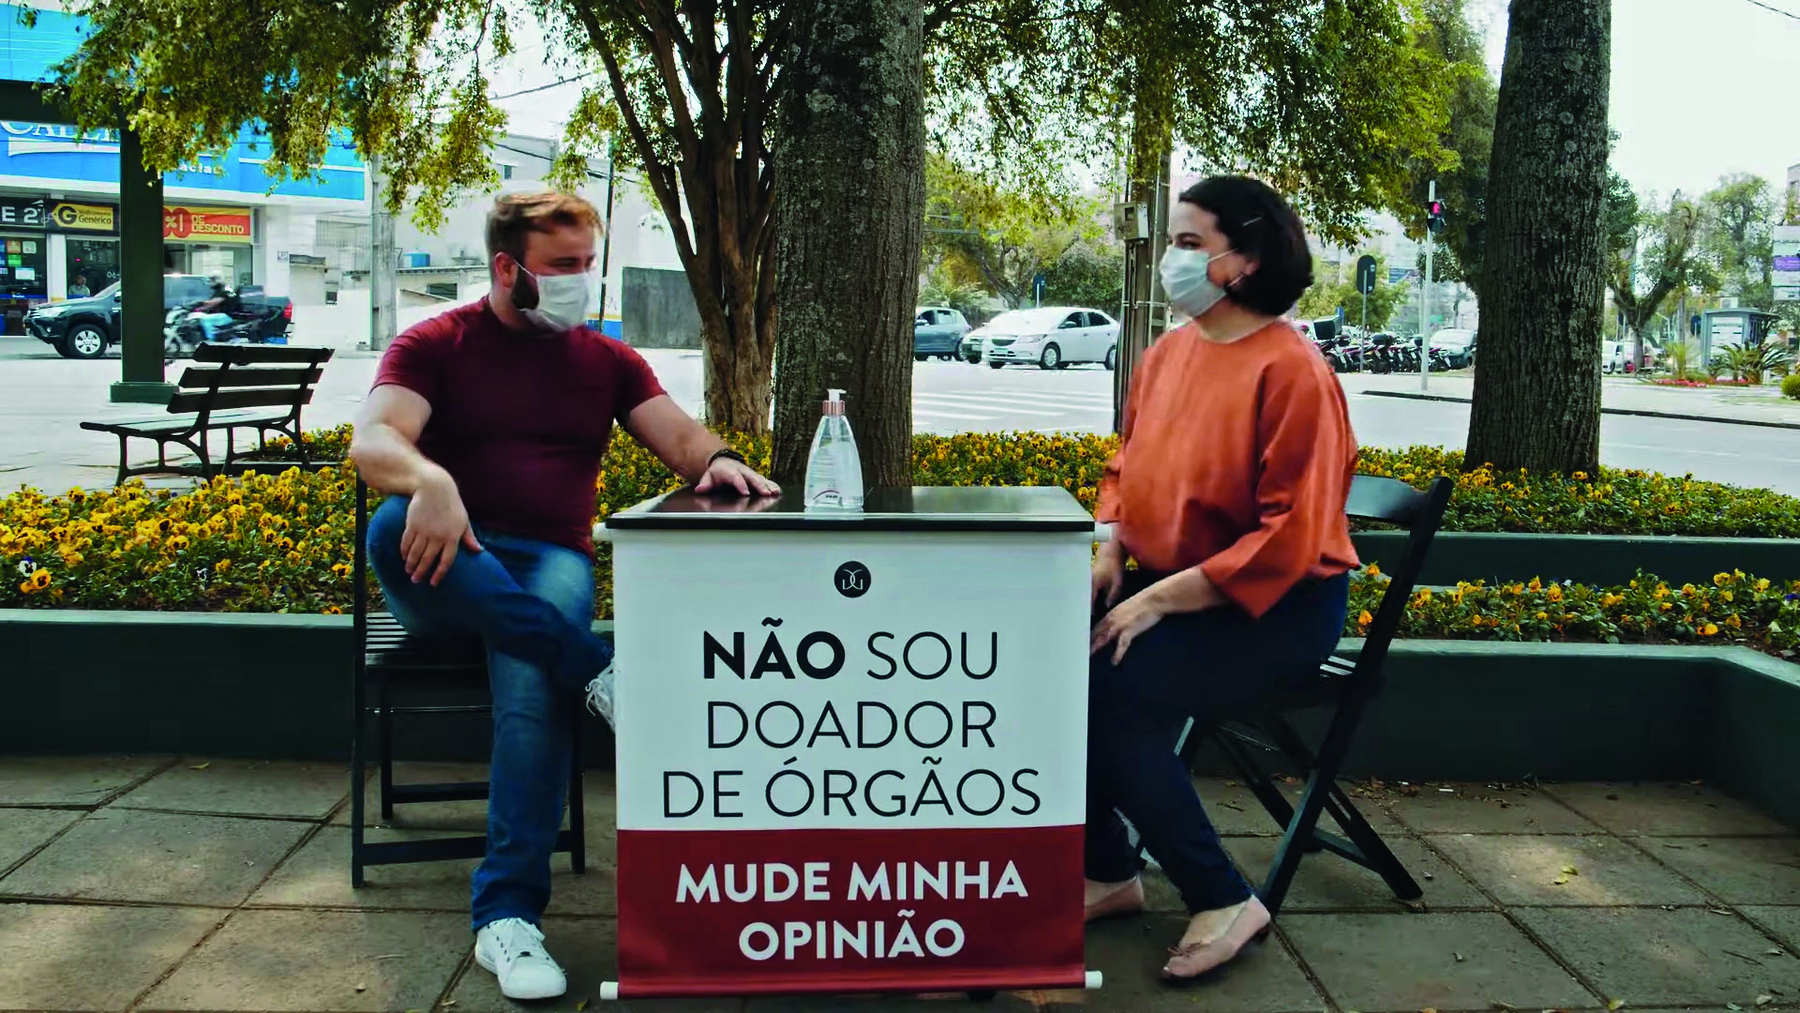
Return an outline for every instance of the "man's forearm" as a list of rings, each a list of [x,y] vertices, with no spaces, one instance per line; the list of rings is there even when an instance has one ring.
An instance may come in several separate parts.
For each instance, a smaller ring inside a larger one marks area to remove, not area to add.
[[[706,472],[714,455],[719,451],[726,448],[728,444],[696,421],[685,435],[675,455],[680,460],[664,462],[690,483],[698,481]]]
[[[429,483],[449,481],[448,473],[440,466],[426,458],[413,444],[387,425],[377,424],[359,428],[352,442],[350,454],[365,482],[384,493],[410,496]]]

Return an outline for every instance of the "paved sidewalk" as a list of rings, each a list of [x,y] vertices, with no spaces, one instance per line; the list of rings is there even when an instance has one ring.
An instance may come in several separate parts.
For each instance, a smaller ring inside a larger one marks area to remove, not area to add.
[[[1800,997],[1800,836],[1706,786],[1575,784],[1534,789],[1477,785],[1353,788],[1425,888],[1428,911],[1400,907],[1374,876],[1327,855],[1308,857],[1273,940],[1197,989],[1169,990],[1155,980],[1163,948],[1178,936],[1183,919],[1165,881],[1152,883],[1152,914],[1097,925],[1088,932],[1088,962],[1106,975],[1101,991],[1011,994],[980,1008],[960,996],[630,1002],[619,1008],[682,1011],[1116,1010],[1205,1010],[1220,1013],[1602,1010],[1619,1001],[1628,1009],[1795,1010]],[[590,872],[574,877],[559,859],[546,942],[571,972],[570,995],[548,1004],[515,1005],[499,997],[492,977],[473,965],[466,914],[470,862],[375,868],[361,891],[348,886],[345,769],[332,765],[141,757],[0,759],[0,1010],[239,1011],[409,1011],[445,1013],[515,1009],[598,1010],[597,983],[616,976],[611,777],[589,778]],[[1200,786],[1235,857],[1260,873],[1277,843],[1254,801],[1233,782],[1207,781]],[[419,835],[429,828],[481,828],[479,803],[425,807],[385,836]],[[416,765],[405,776],[442,780],[480,774],[480,769]]]
[[[1777,384],[1754,387],[1723,386],[1703,388],[1660,386],[1632,378],[1608,377],[1603,380],[1602,397],[1603,408],[1623,411],[1664,413],[1675,416],[1725,421],[1779,423],[1800,426],[1800,402],[1783,398]],[[1425,394],[1468,401],[1473,390],[1473,373],[1460,372],[1452,374],[1430,376],[1427,390],[1421,390],[1419,374],[1340,374],[1340,379],[1349,393],[1390,392],[1411,395]]]

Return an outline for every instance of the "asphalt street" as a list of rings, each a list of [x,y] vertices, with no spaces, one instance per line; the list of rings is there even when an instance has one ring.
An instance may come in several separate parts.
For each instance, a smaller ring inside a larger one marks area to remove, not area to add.
[[[26,484],[60,492],[73,485],[96,487],[110,483],[118,447],[113,437],[78,430],[82,420],[155,415],[154,407],[108,404],[108,385],[119,376],[119,360],[65,361],[35,339],[0,338],[0,489]],[[1050,373],[1025,366],[994,370],[982,365],[934,361],[915,364],[914,407],[916,430],[941,433],[1019,430],[1109,432],[1112,374],[1098,367],[1080,366]],[[1609,465],[1661,471],[1747,486],[1764,486],[1800,496],[1800,430],[1608,414],[1602,422],[1602,460]],[[1467,434],[1467,404],[1396,399],[1363,392],[1375,379],[1345,377],[1355,434],[1364,445],[1391,447],[1425,444],[1461,446]],[[376,369],[374,355],[343,351],[327,366],[325,378],[305,416],[310,428],[350,421]],[[699,406],[702,380],[698,353],[652,350],[645,353],[671,395],[691,411]],[[1704,392],[1671,391],[1658,405],[1704,415],[1713,409]],[[1457,391],[1455,377],[1438,380],[1434,390]],[[1740,414],[1763,409],[1737,405]],[[1771,403],[1770,418],[1782,409]]]

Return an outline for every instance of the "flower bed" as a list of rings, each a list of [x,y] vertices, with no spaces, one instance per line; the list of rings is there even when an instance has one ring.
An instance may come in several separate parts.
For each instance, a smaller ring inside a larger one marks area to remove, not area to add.
[[[1532,474],[1481,468],[1463,474],[1461,453],[1431,446],[1402,449],[1362,448],[1357,466],[1361,473],[1393,477],[1421,486],[1440,474],[1454,476],[1458,485],[1444,518],[1444,531],[1800,538],[1800,499],[1763,489],[1749,489],[1643,471],[1604,468],[1595,475]],[[913,438],[917,485],[1063,485],[1092,511],[1104,465],[1118,447],[1115,436],[1005,433],[946,436],[920,435]],[[623,433],[616,435],[597,489],[597,511],[602,517],[675,487],[676,479],[647,451]],[[348,427],[308,434],[309,451],[320,458],[342,457],[348,442]],[[742,437],[732,440],[755,467],[766,469],[771,452],[768,438]],[[292,458],[292,450],[276,442],[265,453],[276,459]]]
[[[333,613],[349,608],[354,479],[348,467],[311,474],[296,471],[213,481],[182,495],[149,491],[135,481],[115,490],[50,497],[29,489],[0,499],[0,607]],[[1800,645],[1800,582],[1776,583],[1733,573],[1719,575],[1713,585],[1670,588],[1648,575],[1628,587],[1468,584],[1416,596],[1401,632],[1408,637],[1669,642],[1740,642],[1778,653]],[[1545,476],[1479,470],[1460,475],[1460,456],[1429,447],[1403,451],[1365,450],[1358,469],[1421,485],[1439,473],[1458,476],[1445,530],[1800,537],[1800,499],[1642,472],[1605,470],[1597,475]],[[1063,485],[1091,510],[1105,462],[1117,445],[1113,437],[1030,434],[916,437],[916,481],[922,485]],[[620,434],[595,492],[601,517],[675,487],[677,480],[640,445]],[[1362,613],[1375,609],[1384,578],[1368,573],[1355,581],[1348,634],[1360,632]],[[348,430],[308,434],[309,451],[323,457],[343,455]],[[611,615],[610,550],[602,545],[597,562],[600,617]],[[766,467],[770,450],[767,439],[735,440],[754,466]],[[279,460],[293,450],[275,445],[268,453]]]
[[[1752,387],[1761,386],[1760,382],[1743,379],[1719,378],[1684,378],[1662,377],[1645,381],[1653,385],[1686,388],[1705,388],[1718,386],[1737,387]]]
[[[1740,643],[1789,658],[1800,645],[1800,580],[1780,584],[1737,571],[1716,574],[1709,584],[1672,586],[1650,575],[1641,575],[1624,587],[1604,588],[1572,583],[1519,582],[1501,585],[1461,582],[1452,588],[1416,590],[1398,634],[1407,638],[1656,643]],[[1353,577],[1347,634],[1358,635],[1368,627],[1386,585],[1386,577],[1373,565]]]

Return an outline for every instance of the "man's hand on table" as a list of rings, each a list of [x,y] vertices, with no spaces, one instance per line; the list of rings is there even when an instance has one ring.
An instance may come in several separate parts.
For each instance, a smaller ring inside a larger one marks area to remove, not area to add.
[[[435,587],[448,572],[460,547],[476,552],[483,550],[475,536],[454,481],[445,473],[421,483],[411,499],[407,513],[407,522],[400,546],[408,574],[415,584],[429,580]]]
[[[743,463],[724,457],[714,459],[695,486],[696,493],[722,492],[730,488],[743,496],[769,496],[780,495],[780,487]]]

